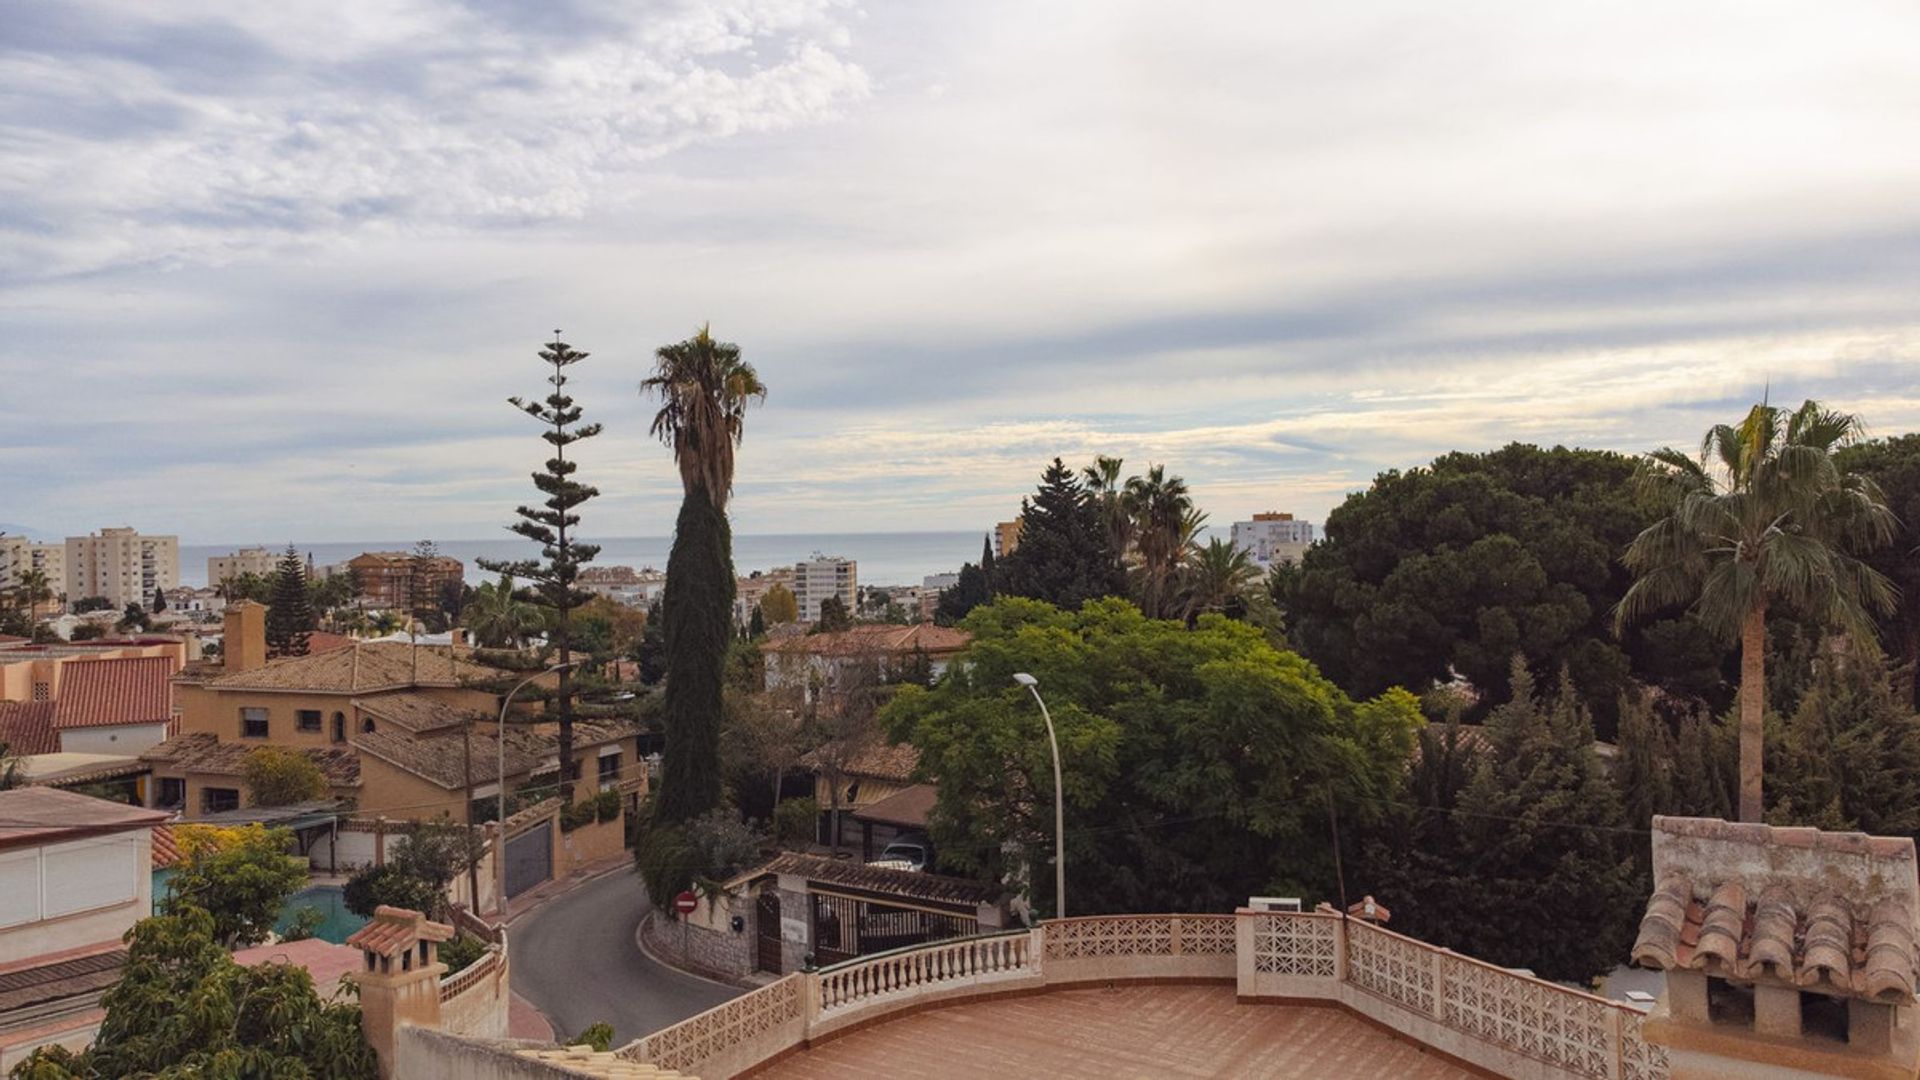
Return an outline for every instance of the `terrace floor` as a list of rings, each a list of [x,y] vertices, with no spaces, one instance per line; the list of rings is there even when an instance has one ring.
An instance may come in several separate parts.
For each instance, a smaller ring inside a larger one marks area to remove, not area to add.
[[[779,1061],[754,1076],[768,1080],[848,1080],[859,1077],[889,1077],[910,1080],[1041,1076],[1103,1080],[1155,1077],[1233,1077],[1314,1080],[1451,1080],[1475,1075],[1336,1008],[1280,1005],[1238,1005],[1233,986],[1121,986],[1111,989],[1072,990],[952,1005],[880,1022]]]

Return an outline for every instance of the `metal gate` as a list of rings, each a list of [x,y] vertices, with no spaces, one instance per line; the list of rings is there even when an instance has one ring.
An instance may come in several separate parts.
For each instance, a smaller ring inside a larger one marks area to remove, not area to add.
[[[550,879],[552,875],[552,822],[547,820],[515,836],[509,837],[506,843],[506,893],[511,898]]]
[[[759,969],[778,975],[782,970],[782,945],[781,906],[778,894],[769,888],[759,896],[756,907],[757,939],[757,965]]]
[[[844,895],[814,891],[811,896],[815,955],[820,965],[828,965],[872,953],[978,933],[978,921],[975,915],[890,904]]]

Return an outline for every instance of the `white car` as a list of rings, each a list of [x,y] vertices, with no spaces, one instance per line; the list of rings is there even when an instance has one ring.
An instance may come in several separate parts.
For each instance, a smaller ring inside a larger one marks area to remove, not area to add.
[[[870,862],[868,866],[914,872],[926,872],[932,863],[931,845],[924,835],[909,834],[896,838],[887,845],[879,858]]]

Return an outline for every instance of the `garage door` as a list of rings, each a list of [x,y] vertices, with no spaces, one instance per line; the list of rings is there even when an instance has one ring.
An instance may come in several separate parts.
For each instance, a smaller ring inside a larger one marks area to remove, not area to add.
[[[552,821],[548,820],[518,835],[508,839],[506,847],[506,872],[508,897],[513,897],[548,880],[552,875]]]

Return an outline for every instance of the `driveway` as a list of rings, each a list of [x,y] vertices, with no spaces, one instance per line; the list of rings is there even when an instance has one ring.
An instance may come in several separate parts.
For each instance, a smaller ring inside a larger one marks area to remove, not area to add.
[[[617,870],[553,898],[510,926],[511,988],[546,1014],[565,1039],[603,1020],[614,1025],[616,1047],[696,1014],[746,992],[679,972],[646,958],[634,943],[639,922],[650,906],[639,878],[629,870]]]

